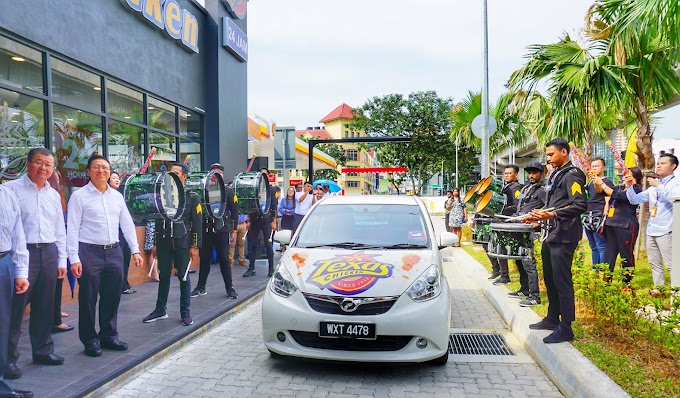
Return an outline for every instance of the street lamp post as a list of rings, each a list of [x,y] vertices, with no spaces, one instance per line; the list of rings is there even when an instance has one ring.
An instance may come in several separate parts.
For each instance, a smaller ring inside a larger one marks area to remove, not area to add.
[[[483,71],[482,94],[482,134],[481,169],[481,175],[483,179],[490,175],[489,154],[489,104],[488,73],[488,34],[487,11],[487,0],[482,0],[483,8]]]

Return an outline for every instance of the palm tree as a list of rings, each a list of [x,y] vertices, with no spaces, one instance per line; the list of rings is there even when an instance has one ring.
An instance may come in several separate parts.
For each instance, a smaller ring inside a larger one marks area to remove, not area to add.
[[[567,35],[557,43],[545,45],[533,45],[529,47],[530,51],[527,64],[513,73],[507,85],[514,90],[526,90],[524,102],[521,107],[535,119],[527,124],[532,125],[541,142],[557,137],[561,137],[583,146],[586,158],[590,160],[594,139],[605,137],[606,129],[615,127],[618,121],[617,117],[621,102],[620,93],[626,82],[620,76],[619,70],[623,68],[615,64],[611,56],[604,54],[600,43],[591,43],[590,47],[583,47]],[[538,94],[537,86],[542,80],[548,84],[547,98]]]
[[[664,106],[680,93],[680,77],[677,72],[680,38],[680,7],[677,0],[606,0],[595,3],[590,9],[586,19],[587,27],[586,32],[606,46],[606,53],[614,59],[619,68],[620,75],[625,82],[620,97],[624,105],[636,118],[638,127],[637,142],[639,166],[644,169],[652,169],[654,165],[654,157],[652,147],[653,132],[650,128],[650,113]]]
[[[490,115],[496,119],[498,127],[496,132],[490,138],[490,155],[498,153],[501,149],[509,145],[521,146],[530,134],[522,122],[518,98],[518,94],[513,92],[502,93],[495,104],[490,105]],[[450,137],[455,143],[457,139],[460,145],[476,148],[481,148],[481,140],[472,134],[472,122],[481,112],[481,93],[470,91],[465,99],[455,106],[451,113],[453,124]]]

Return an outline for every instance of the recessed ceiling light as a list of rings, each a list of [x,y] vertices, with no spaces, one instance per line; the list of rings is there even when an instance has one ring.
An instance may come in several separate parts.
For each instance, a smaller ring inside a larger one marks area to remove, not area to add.
[[[96,91],[101,91],[101,87],[97,86],[96,86],[92,88]]]
[[[124,119],[131,119],[131,117],[129,116],[125,116]]]
[[[155,110],[155,107],[151,106],[150,107],[149,105],[148,110]]]
[[[187,114],[186,117],[191,117],[192,115],[191,114]]]
[[[26,60],[22,57],[18,56],[14,56],[11,59],[14,61],[19,62],[23,62]]]
[[[70,118],[67,118],[66,120],[67,122],[71,122],[74,120]]]

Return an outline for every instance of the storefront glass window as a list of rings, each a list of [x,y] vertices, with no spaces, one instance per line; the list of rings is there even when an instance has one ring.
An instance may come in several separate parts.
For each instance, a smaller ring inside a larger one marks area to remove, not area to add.
[[[150,96],[148,98],[148,111],[149,116],[148,123],[152,127],[174,133],[176,133],[175,118],[175,108],[174,106]]]
[[[201,153],[201,147],[200,143],[195,141],[186,139],[184,138],[180,138],[180,158],[184,163],[189,155],[188,165],[191,172],[196,172],[201,171],[202,164]]]
[[[54,104],[53,109],[54,148],[57,159],[58,170],[61,175],[61,181],[67,201],[74,188],[81,187],[87,184],[88,180],[86,169],[87,161],[92,154],[103,154],[102,145],[102,122],[101,117],[76,109]]]
[[[177,147],[176,138],[172,136],[155,132],[149,132],[149,137],[150,149],[156,148],[155,154],[151,161],[150,168],[151,171],[163,171],[168,170],[171,164],[178,161],[177,154]]]
[[[45,94],[44,89],[42,67],[42,53],[36,50],[0,35],[0,82],[15,87],[34,91],[38,93]]]
[[[79,108],[83,108],[101,111],[101,77],[95,74],[73,65],[56,58],[52,58],[52,97]]]
[[[143,149],[144,145],[144,129],[125,123],[113,121],[109,121],[108,128],[108,156],[112,169],[120,173],[125,174],[138,173],[144,161],[143,157],[144,153]]]
[[[29,150],[35,147],[43,147],[45,134],[44,113],[44,101],[12,91],[0,89],[0,181],[4,181],[17,178],[26,171],[26,156]]]
[[[128,120],[141,124],[144,123],[143,96],[141,92],[132,89],[112,81],[108,79],[107,84],[107,113]]]
[[[201,115],[194,112],[193,113],[186,110],[179,108],[180,124],[180,136],[186,137],[193,140],[201,141],[202,119]]]

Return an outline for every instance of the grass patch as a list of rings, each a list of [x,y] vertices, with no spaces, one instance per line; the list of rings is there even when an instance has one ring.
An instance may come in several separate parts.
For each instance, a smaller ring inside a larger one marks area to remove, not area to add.
[[[618,265],[613,275],[608,274],[606,264],[599,265],[600,272],[593,272],[590,247],[586,241],[581,241],[576,251],[572,268],[576,298],[577,319],[573,326],[577,338],[572,342],[575,347],[633,397],[680,397],[680,367],[678,363],[680,356],[680,336],[670,330],[680,321],[680,316],[670,316],[665,323],[655,323],[634,315],[635,310],[648,305],[660,310],[671,307],[671,290],[666,286],[662,299],[652,299],[648,294],[653,285],[650,266],[643,251],[637,260],[635,274],[631,286],[632,292],[622,291],[621,273]],[[540,245],[536,246],[534,254],[537,261],[542,304],[531,308],[542,317],[547,314],[547,300],[543,279]],[[462,247],[490,273],[491,264],[481,246],[469,244]],[[514,261],[510,260],[509,265],[512,283],[506,285],[510,292],[519,289],[519,276]],[[613,279],[611,283],[604,282],[605,274]],[[673,304],[675,309],[680,306],[680,299]],[[666,270],[667,286],[670,279]]]

